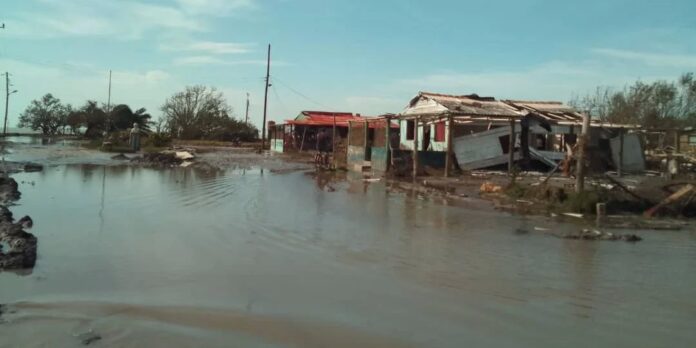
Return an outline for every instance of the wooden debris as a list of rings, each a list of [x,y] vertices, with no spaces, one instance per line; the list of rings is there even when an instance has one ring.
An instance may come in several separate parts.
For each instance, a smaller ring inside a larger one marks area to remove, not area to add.
[[[661,209],[679,201],[693,191],[695,187],[690,184],[684,187],[664,200],[660,203],[652,208],[648,210],[643,215],[648,218],[651,218],[657,214]]]
[[[482,193],[501,193],[504,189],[500,186],[490,182],[486,182],[481,186],[480,191]]]

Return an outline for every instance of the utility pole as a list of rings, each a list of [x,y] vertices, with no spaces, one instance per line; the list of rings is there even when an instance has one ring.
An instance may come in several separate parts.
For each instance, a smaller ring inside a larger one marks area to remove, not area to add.
[[[10,91],[10,87],[11,87],[9,79],[9,73],[7,72],[5,73],[6,83],[5,108],[4,121],[3,132],[3,136],[6,136],[7,132],[7,123],[8,117],[9,103],[9,99],[10,95],[17,92],[17,90],[14,90]],[[4,24],[3,27],[4,29]]]
[[[6,89],[5,108],[4,123],[3,132],[3,136],[6,136],[7,120],[8,116],[9,100],[10,93],[9,88],[9,73],[7,72],[5,73],[6,83]],[[3,27],[4,29],[4,25],[3,23]]]
[[[250,95],[251,94],[247,93],[246,106],[246,110],[245,123],[248,124],[250,102],[249,97],[250,99]]]
[[[265,89],[264,104],[263,116],[262,133],[262,151],[265,150],[266,136],[266,127],[267,111],[268,95],[268,91],[270,84],[270,74],[271,52],[271,46],[269,43],[268,47],[267,66],[267,72],[265,81],[266,81]]]
[[[109,76],[108,91],[107,108],[107,112],[110,113],[111,97],[112,78],[112,70],[109,70]]]
[[[109,70],[109,74],[108,93],[107,104],[106,117],[106,121],[105,125],[104,134],[105,142],[110,127],[111,105],[111,97],[112,75],[112,70]]]

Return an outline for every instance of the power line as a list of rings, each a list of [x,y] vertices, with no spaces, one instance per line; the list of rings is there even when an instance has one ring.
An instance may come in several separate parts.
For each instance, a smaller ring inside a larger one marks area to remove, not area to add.
[[[309,97],[295,89],[291,87],[276,77],[274,77],[274,81],[278,82],[286,88],[297,95],[316,105],[321,107],[327,111],[331,111],[334,109],[321,103]]]
[[[284,114],[288,115],[288,108],[285,104],[281,99],[275,86],[272,85],[271,87],[277,100],[277,101],[281,108]]]

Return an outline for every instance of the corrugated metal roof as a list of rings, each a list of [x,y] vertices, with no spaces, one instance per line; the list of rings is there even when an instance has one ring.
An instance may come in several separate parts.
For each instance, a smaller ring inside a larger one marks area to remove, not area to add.
[[[450,95],[426,92],[420,92],[418,96],[411,100],[407,109],[401,115],[416,114],[439,114],[445,111],[450,113],[459,115],[505,117],[517,117],[522,116],[517,110],[506,104],[496,100],[492,97],[481,97],[475,94],[467,95]],[[428,101],[433,101],[447,110],[443,110],[431,107],[420,110],[418,106],[419,102]]]
[[[526,113],[534,113],[549,121],[556,122],[571,122],[581,125],[583,120],[583,115],[573,108],[560,102],[554,101],[530,101],[508,100],[504,100],[505,103],[517,109]]]
[[[348,127],[350,122],[364,122],[371,119],[371,117],[365,117],[344,112],[336,112],[338,113],[319,111],[303,111],[297,116],[295,120],[291,120],[287,121],[287,124],[306,126],[332,127],[334,123],[334,114],[337,127]],[[379,122],[370,122],[370,128],[377,128],[381,127]],[[393,129],[399,126],[395,124],[392,124]]]

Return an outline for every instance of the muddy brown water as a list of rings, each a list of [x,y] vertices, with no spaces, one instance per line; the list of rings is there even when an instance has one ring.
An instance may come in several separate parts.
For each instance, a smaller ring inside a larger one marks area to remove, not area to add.
[[[639,244],[578,242],[554,238],[533,230],[540,225],[561,232],[579,228],[574,225],[558,224],[544,218],[520,217],[497,212],[476,201],[455,204],[386,189],[385,183],[366,183],[358,177],[316,177],[300,171],[277,173],[255,167],[220,171],[189,169],[154,170],[121,166],[57,165],[38,173],[16,174],[23,197],[13,210],[17,216],[32,215],[39,240],[38,266],[28,274],[0,273],[0,303],[8,304],[0,320],[0,347],[81,346],[85,337],[98,336],[93,346],[324,347],[688,347],[696,343],[696,231],[638,232],[647,240]]]

